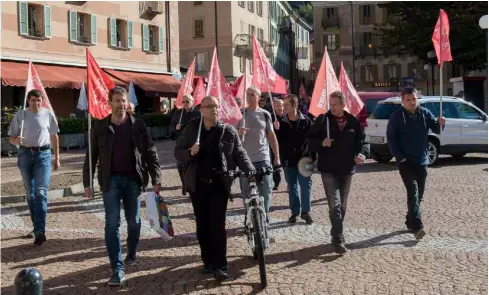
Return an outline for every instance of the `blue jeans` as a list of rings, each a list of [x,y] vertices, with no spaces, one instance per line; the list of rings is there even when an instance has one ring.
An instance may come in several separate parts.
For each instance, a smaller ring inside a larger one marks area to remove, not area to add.
[[[108,252],[112,270],[124,270],[124,266],[122,260],[122,255],[119,229],[120,223],[120,208],[122,199],[127,226],[128,235],[127,242],[128,253],[135,253],[139,242],[141,226],[140,213],[140,195],[142,191],[141,185],[137,181],[125,176],[116,175],[112,175],[110,179],[109,187],[108,191],[103,193],[103,200],[105,211],[105,241]]]
[[[30,212],[31,220],[36,234],[40,232],[45,233],[47,209],[47,193],[49,188],[51,171],[51,150],[36,152],[20,147],[18,155],[18,166],[20,170],[26,192],[26,197]]]
[[[269,211],[272,194],[273,182],[273,178],[272,174],[264,176],[262,184],[257,184],[258,192],[264,199],[265,210],[267,214]],[[245,177],[240,177],[240,186],[243,198],[247,197],[248,192],[247,188],[249,183],[248,179]],[[256,169],[264,167],[270,167],[270,164],[266,161],[256,162],[252,163]]]
[[[312,181],[311,177],[305,177],[301,175],[298,171],[297,167],[284,167],[286,181],[288,185],[289,198],[289,202],[290,208],[293,214],[297,215],[301,213],[307,213],[311,211],[312,185]],[[301,193],[300,194],[300,200],[299,197],[298,186],[300,186]]]

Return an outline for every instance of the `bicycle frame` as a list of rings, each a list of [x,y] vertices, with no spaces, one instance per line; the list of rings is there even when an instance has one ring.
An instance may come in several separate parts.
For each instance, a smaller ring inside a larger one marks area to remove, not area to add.
[[[245,210],[246,210],[245,223],[245,228],[247,232],[248,237],[248,241],[253,251],[255,248],[253,236],[251,233],[253,229],[252,218],[252,212],[254,209],[259,211],[263,217],[261,221],[266,221],[266,213],[264,208],[262,204],[264,204],[264,197],[259,195],[257,187],[256,181],[249,181],[248,188],[248,197],[244,198]],[[267,249],[269,246],[268,230],[268,226],[267,222],[263,222],[265,226],[263,226],[265,238],[265,248]]]

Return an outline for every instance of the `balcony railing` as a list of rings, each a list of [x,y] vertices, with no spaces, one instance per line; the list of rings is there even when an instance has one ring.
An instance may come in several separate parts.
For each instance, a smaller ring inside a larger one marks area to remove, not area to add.
[[[85,44],[90,44],[91,42],[91,38],[86,36],[78,36],[76,40],[77,40],[77,42]]]
[[[141,1],[140,3],[139,1],[140,10],[140,14],[156,15],[164,13],[163,12],[163,2],[161,1]]]
[[[250,58],[252,57],[252,36],[248,34],[237,34],[234,39],[233,43],[233,47],[235,50],[234,55],[240,57],[244,56]],[[262,47],[266,56],[271,58],[273,55],[273,50],[274,44],[270,42],[258,39],[258,41]]]
[[[34,37],[43,37],[42,32],[40,30],[34,29],[29,29],[28,31],[28,35]]]
[[[322,18],[321,21],[321,26],[326,29],[327,28],[341,27],[340,26],[340,24],[339,17],[332,17],[328,18]]]
[[[116,45],[115,47],[123,49],[127,49],[128,47],[128,45],[126,41],[117,41]]]

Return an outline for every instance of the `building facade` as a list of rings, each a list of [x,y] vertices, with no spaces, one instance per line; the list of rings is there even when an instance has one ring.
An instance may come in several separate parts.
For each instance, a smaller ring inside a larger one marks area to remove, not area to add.
[[[402,50],[394,51],[382,46],[380,37],[376,36],[375,25],[382,24],[394,17],[387,14],[386,10],[378,6],[379,2],[329,2],[321,1],[312,3],[314,8],[314,54],[315,68],[318,69],[326,46],[337,75],[339,72],[341,61],[358,91],[400,91],[403,85],[412,84],[423,94],[437,95],[439,94],[439,71],[437,66],[433,72],[430,67],[425,67],[426,62]],[[452,84],[448,81],[453,77],[458,77],[459,73],[448,63],[444,68],[444,95],[453,95]]]
[[[160,96],[170,96],[177,92],[180,84],[178,80],[172,77],[172,73],[178,72],[180,63],[178,15],[178,3],[169,1],[113,2],[73,1],[29,1],[1,2],[2,107],[22,104],[25,81],[27,77],[27,63],[30,58],[38,72],[57,116],[66,116],[73,112],[76,107],[81,83],[86,81],[86,49],[88,48],[98,63],[118,85],[127,86],[132,80],[135,86],[140,105],[148,111],[158,111]]]

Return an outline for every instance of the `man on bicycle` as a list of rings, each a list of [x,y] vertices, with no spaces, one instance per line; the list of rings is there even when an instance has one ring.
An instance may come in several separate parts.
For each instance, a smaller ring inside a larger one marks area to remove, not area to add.
[[[213,273],[218,282],[227,279],[226,238],[225,222],[228,199],[231,191],[232,179],[226,176],[217,175],[217,171],[234,171],[238,166],[241,171],[249,172],[254,170],[253,166],[241,144],[236,130],[233,126],[223,123],[219,120],[220,104],[218,99],[212,96],[208,96],[201,102],[201,111],[203,119],[200,135],[200,141],[197,140],[201,120],[192,120],[187,126],[178,140],[175,149],[175,156],[177,160],[185,163],[184,178],[184,183],[190,195],[196,219],[197,235],[201,251],[201,255],[204,265],[202,272],[206,274]]]
[[[259,170],[265,167],[270,167],[269,143],[275,157],[273,165],[280,166],[280,159],[278,143],[275,133],[273,129],[273,125],[278,129],[279,125],[278,121],[272,124],[272,119],[269,112],[259,107],[259,102],[261,94],[260,90],[256,86],[252,86],[246,90],[246,97],[247,107],[243,115],[243,119],[238,124],[239,136],[245,135],[245,139],[243,143],[243,147],[247,153],[256,170]],[[272,174],[264,176],[262,183],[258,185],[259,193],[264,199],[265,210],[268,214],[270,206],[273,184]],[[240,180],[240,184],[243,197],[247,197],[247,191],[248,181],[243,176]]]

